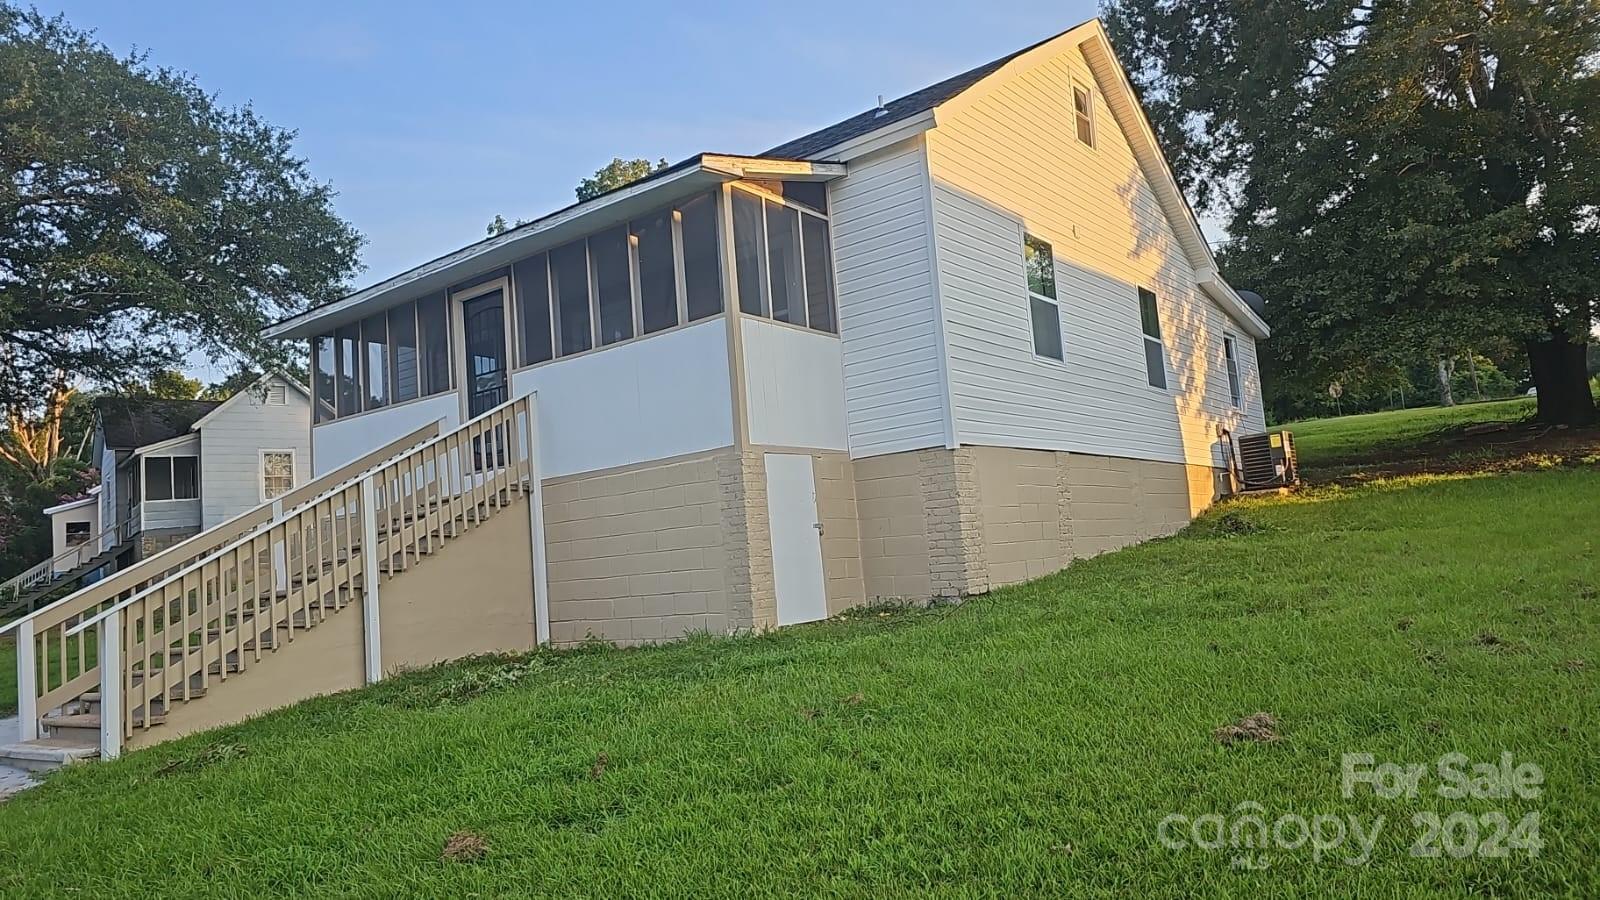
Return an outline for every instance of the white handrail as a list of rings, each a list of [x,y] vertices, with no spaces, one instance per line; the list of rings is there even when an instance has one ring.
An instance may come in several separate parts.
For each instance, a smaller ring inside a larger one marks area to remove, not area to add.
[[[66,636],[74,636],[87,630],[112,614],[120,612],[135,602],[197,570],[214,559],[259,538],[259,532],[264,529],[269,530],[299,515],[303,510],[353,486],[404,457],[412,456],[525,399],[529,394],[510,399],[467,421],[451,431],[439,435],[371,467],[273,519],[227,545],[210,551],[160,581],[147,586],[91,617],[66,630]]]

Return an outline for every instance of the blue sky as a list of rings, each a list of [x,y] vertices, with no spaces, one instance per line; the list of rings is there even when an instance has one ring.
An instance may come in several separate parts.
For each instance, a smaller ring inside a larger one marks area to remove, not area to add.
[[[680,159],[696,152],[755,152],[870,107],[879,93],[892,98],[1035,42],[1096,14],[1093,0],[1042,2],[860,2],[791,4],[727,3],[522,3],[493,0],[449,4],[338,2],[102,2],[40,2],[43,12],[60,12],[116,50],[147,49],[153,63],[187,70],[226,104],[252,103],[270,122],[299,131],[297,146],[318,179],[334,183],[337,211],[368,237],[357,287],[384,278],[482,237],[493,215],[530,218],[569,204],[577,181],[616,156]]]

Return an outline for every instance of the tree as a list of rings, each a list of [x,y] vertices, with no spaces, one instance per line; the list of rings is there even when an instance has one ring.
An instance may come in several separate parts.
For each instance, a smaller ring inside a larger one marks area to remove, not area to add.
[[[133,396],[177,400],[194,400],[200,398],[202,391],[202,382],[198,379],[187,376],[177,370],[162,370],[152,374],[146,383],[132,386],[125,392]]]
[[[262,326],[314,303],[338,298],[356,269],[360,236],[332,211],[333,190],[313,180],[292,146],[293,134],[262,121],[250,107],[222,108],[187,74],[150,66],[143,53],[120,57],[59,17],[47,18],[0,1],[0,343],[0,405],[7,408],[47,394],[63,379],[121,385],[175,367],[192,350],[217,358],[277,363],[294,351],[261,340]]]
[[[1596,421],[1596,410],[1581,370],[1600,290],[1600,98],[1600,5],[1584,0],[1545,3],[1352,0],[1307,4],[1244,0],[1116,0],[1105,10],[1117,44],[1149,52],[1130,71],[1184,185],[1202,206],[1225,217],[1233,240],[1221,258],[1231,279],[1267,294],[1274,338],[1264,347],[1277,374],[1308,386],[1417,359],[1453,360],[1468,349],[1511,337],[1522,345],[1545,422],[1576,424]]]
[[[641,158],[626,160],[617,157],[610,163],[596,171],[593,177],[582,179],[576,189],[576,196],[580,202],[595,198],[607,192],[627,185],[668,167],[667,161],[663,158],[653,165],[646,159]]]
[[[529,220],[517,219],[515,223],[508,223],[506,219],[500,214],[496,214],[493,219],[486,228],[487,235],[491,237],[495,236],[517,227],[527,224]]]

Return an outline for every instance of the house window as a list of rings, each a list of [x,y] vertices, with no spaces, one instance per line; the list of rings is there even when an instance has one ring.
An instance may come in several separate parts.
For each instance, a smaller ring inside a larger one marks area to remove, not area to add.
[[[1079,141],[1089,147],[1093,148],[1095,144],[1092,95],[1087,88],[1074,84],[1072,89],[1073,93],[1073,103],[1077,137]]]
[[[753,188],[737,187],[732,191],[736,275],[740,311],[831,333],[838,332],[827,219],[814,210],[813,204],[825,206],[825,199],[812,191],[796,192],[808,201],[804,203],[759,196]],[[787,190],[788,185],[777,185],[778,190]]]
[[[199,498],[197,456],[163,457],[146,457],[144,461],[144,500],[149,501],[187,500]]]
[[[1242,389],[1239,371],[1235,336],[1224,334],[1223,342],[1231,403],[1236,409],[1242,406]]]
[[[1152,386],[1163,389],[1167,388],[1167,380],[1163,345],[1157,305],[1156,295],[1146,288],[1140,287],[1138,293],[1148,383]]]
[[[295,454],[293,450],[261,450],[260,454],[261,498],[264,503],[290,492],[295,486]]]
[[[407,303],[391,309],[388,314],[388,327],[391,399],[395,403],[416,399],[420,394],[418,375],[419,358],[417,336],[416,303]]]
[[[91,537],[91,522],[67,522],[65,526],[65,545],[69,547],[77,546],[88,542]]]
[[[1050,244],[1031,236],[1024,235],[1024,257],[1034,353],[1038,356],[1059,361],[1064,359],[1064,355],[1052,249]]]

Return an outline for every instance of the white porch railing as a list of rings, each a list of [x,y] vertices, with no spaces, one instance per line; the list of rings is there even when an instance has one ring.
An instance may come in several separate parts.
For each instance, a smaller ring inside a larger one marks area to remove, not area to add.
[[[285,508],[295,508],[322,493],[329,485],[338,484],[440,434],[437,421],[420,428],[340,468],[206,531],[187,539],[0,627],[0,635],[10,631],[16,635],[19,739],[25,742],[39,737],[40,715],[76,699],[100,683],[99,648],[79,632],[68,633],[75,625],[243,535],[253,533],[282,515]]]
[[[100,665],[96,672],[101,701],[101,756],[118,756],[125,741],[158,723],[163,714],[237,675],[353,601],[362,603],[366,677],[369,683],[382,677],[379,585],[493,516],[524,493],[528,494],[534,583],[536,642],[549,641],[537,434],[537,400],[530,394],[511,401],[333,487],[69,627],[64,635],[78,639],[95,628]]]

